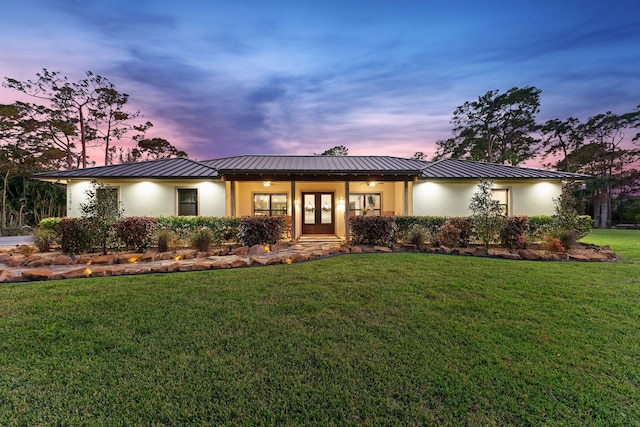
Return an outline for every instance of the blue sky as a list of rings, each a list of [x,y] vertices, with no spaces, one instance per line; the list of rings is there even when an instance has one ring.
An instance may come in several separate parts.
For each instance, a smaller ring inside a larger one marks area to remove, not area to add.
[[[44,67],[78,80],[87,69],[108,78],[119,90],[130,94],[131,109],[139,109],[155,126],[148,136],[163,137],[198,160],[244,154],[314,154],[339,144],[349,147],[350,154],[410,156],[418,150],[433,155],[436,141],[451,136],[450,116],[456,107],[493,89],[505,91],[514,86],[535,86],[542,90],[540,120],[573,116],[581,119],[610,110],[616,113],[630,112],[640,104],[640,4],[637,0],[587,1],[432,1],[386,0],[299,1],[111,0],[23,0],[4,5],[0,20],[0,76],[27,80]],[[0,87],[0,103],[14,102],[17,94]]]

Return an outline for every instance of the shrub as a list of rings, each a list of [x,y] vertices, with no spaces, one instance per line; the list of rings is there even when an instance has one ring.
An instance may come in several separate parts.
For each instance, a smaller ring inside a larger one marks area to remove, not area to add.
[[[565,249],[570,249],[575,246],[579,237],[576,231],[572,230],[557,230],[551,234],[560,240]]]
[[[281,237],[285,228],[285,218],[280,216],[274,217],[262,216],[241,217],[239,228],[238,238],[240,243],[247,246],[252,246],[258,244],[275,244]]]
[[[523,248],[525,245],[525,236],[529,229],[529,218],[522,216],[514,216],[505,218],[500,229],[499,236],[501,245],[509,249],[516,248]]]
[[[395,234],[397,240],[402,241],[406,241],[406,236],[413,231],[414,227],[420,227],[427,231],[425,232],[431,236],[435,236],[441,226],[447,221],[447,217],[441,216],[395,216],[394,218],[397,226]]]
[[[184,239],[188,239],[194,231],[201,227],[207,227],[213,232],[213,243],[218,244],[224,242],[237,242],[241,218],[221,217],[183,217],[171,216],[169,217],[160,217],[156,219],[158,228],[169,230],[176,234],[177,238]]]
[[[107,254],[107,249],[114,236],[113,224],[121,217],[123,211],[119,205],[117,194],[112,187],[94,181],[91,188],[86,191],[88,201],[79,205],[82,212],[82,217],[88,220],[86,224],[93,245],[100,248],[103,254]]]
[[[88,234],[88,220],[84,218],[62,218],[58,224],[58,233],[62,252],[73,252],[77,253],[87,251],[91,246],[91,240]]]
[[[143,251],[148,247],[151,241],[153,229],[155,225],[155,221],[153,218],[145,217],[126,217],[115,222],[113,225],[116,237],[130,250]]]
[[[574,233],[577,239],[584,237],[591,230],[592,224],[591,217],[583,215],[578,215],[576,208],[576,201],[572,191],[573,184],[563,185],[561,194],[558,199],[554,199],[555,205],[555,213],[553,216],[552,224],[555,229],[560,230],[570,231]]]
[[[547,234],[542,241],[541,246],[545,249],[552,252],[566,252],[566,247],[562,243],[560,239],[551,234]]]
[[[213,232],[207,227],[201,227],[194,231],[191,237],[191,246],[195,248],[201,252],[207,252],[209,249],[209,247],[214,238]]]
[[[52,246],[55,244],[57,236],[57,231],[47,228],[40,228],[33,234],[33,241],[39,252],[49,252]]]
[[[58,225],[61,219],[62,218],[54,217],[48,217],[50,218],[45,218],[40,221],[38,225],[38,229],[43,230],[50,230],[56,233],[57,233],[58,229]]]
[[[553,217],[546,215],[541,215],[537,216],[528,216],[529,224],[529,235],[539,238],[541,240],[548,231],[552,228],[553,224]]]
[[[487,247],[496,240],[499,230],[502,218],[502,210],[498,202],[492,198],[492,194],[493,182],[483,180],[479,185],[470,202],[469,208],[472,212],[472,218],[475,235],[482,244]]]
[[[430,239],[430,234],[428,230],[424,227],[415,223],[411,228],[405,235],[402,241],[405,243],[412,244],[418,246],[422,245]],[[397,237],[397,231],[396,234]]]
[[[356,216],[349,219],[349,223],[351,234],[351,241],[355,244],[368,244],[391,247],[395,241],[395,231],[397,227],[395,221],[394,217],[380,216]]]
[[[445,224],[441,226],[439,231],[436,236],[436,244],[440,246],[453,247],[458,247],[460,244],[461,230],[454,225],[450,222],[446,222]]]
[[[473,228],[473,222],[471,217],[452,217],[447,220],[447,224],[448,223],[459,230],[459,239],[456,246],[463,247],[467,247],[469,244],[472,236]]]
[[[158,252],[168,252],[170,244],[176,237],[175,233],[165,228],[157,229],[155,233],[155,238]]]

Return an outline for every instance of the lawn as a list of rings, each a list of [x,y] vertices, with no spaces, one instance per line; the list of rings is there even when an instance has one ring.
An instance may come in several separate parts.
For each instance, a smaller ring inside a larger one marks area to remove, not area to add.
[[[595,231],[584,240],[612,246],[622,258],[616,263],[548,263],[410,253],[347,255],[305,263],[245,269],[0,285],[0,425],[558,425],[640,425],[640,231]]]

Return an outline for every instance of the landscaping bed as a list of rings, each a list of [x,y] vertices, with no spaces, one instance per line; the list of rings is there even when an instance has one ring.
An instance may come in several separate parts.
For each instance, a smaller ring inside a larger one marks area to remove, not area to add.
[[[255,245],[250,247],[238,245],[223,245],[215,247],[206,252],[186,249],[167,252],[124,253],[118,252],[105,255],[96,253],[75,255],[58,252],[30,253],[30,247],[19,247],[0,254],[0,283],[27,281],[63,279],[194,271],[296,263],[340,254],[414,251],[440,254],[488,257],[516,260],[539,261],[566,261],[599,262],[615,261],[617,257],[610,247],[579,243],[565,253],[553,252],[534,246],[524,249],[507,249],[500,247],[469,246],[463,248],[440,246],[436,247],[400,244],[390,247],[371,245],[328,244],[324,243],[300,245],[286,242],[273,245]]]

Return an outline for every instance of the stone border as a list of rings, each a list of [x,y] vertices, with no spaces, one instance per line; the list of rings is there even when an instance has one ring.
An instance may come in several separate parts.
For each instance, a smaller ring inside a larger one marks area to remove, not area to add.
[[[133,253],[65,255],[59,253],[43,254],[34,254],[27,257],[11,252],[0,253],[0,283],[6,283],[96,277],[211,270],[303,262],[340,254],[410,252],[486,257],[516,260],[541,261],[569,261],[598,262],[617,261],[616,255],[609,246],[582,245],[585,249],[576,252],[558,253],[527,249],[511,251],[503,249],[486,249],[481,247],[458,248],[417,246],[404,244],[391,248],[382,246],[327,243],[318,242],[303,244],[280,243],[275,245],[235,246],[224,246],[215,248],[208,252],[199,252],[192,250],[185,250],[161,253],[157,252]]]

